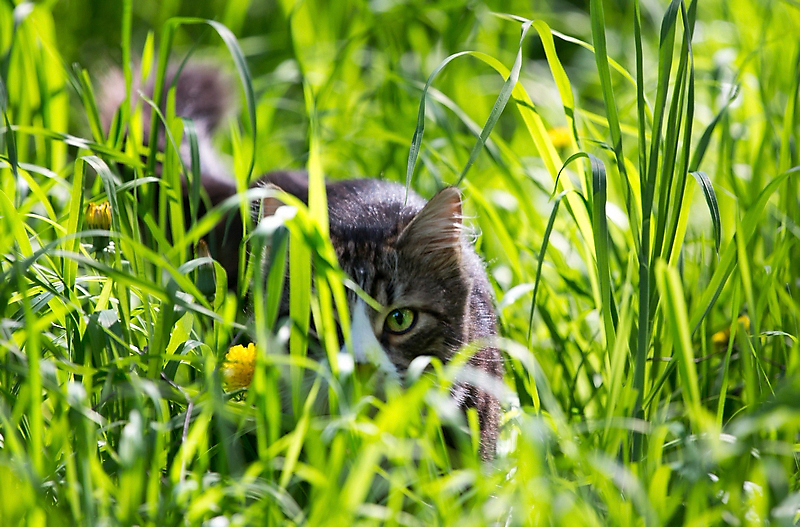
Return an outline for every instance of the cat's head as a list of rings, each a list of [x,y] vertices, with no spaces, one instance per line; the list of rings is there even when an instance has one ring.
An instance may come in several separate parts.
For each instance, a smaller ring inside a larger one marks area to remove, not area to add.
[[[407,201],[402,187],[381,185],[359,188],[331,185],[328,190],[331,240],[341,266],[347,275],[382,307],[376,309],[353,292],[348,295],[352,336],[341,351],[351,352],[356,362],[371,363],[390,375],[404,374],[410,363],[419,355],[430,355],[446,363],[466,342],[465,319],[471,282],[463,264],[461,196],[455,188],[444,189],[427,203],[414,195]]]
[[[477,343],[480,348],[468,363],[492,377],[502,377],[502,363],[496,349],[485,345],[495,333],[495,318],[489,285],[482,262],[464,235],[461,196],[456,188],[445,188],[427,203],[414,193],[407,195],[404,186],[373,180],[354,180],[327,184],[327,191],[330,238],[341,268],[374,302],[369,302],[348,288],[348,312],[350,323],[350,338],[342,343],[339,365],[349,358],[358,363],[375,366],[387,377],[403,378],[411,363],[419,356],[433,356],[445,364],[466,344]],[[469,383],[457,382],[451,391],[452,401],[460,408],[477,408],[481,434],[480,455],[485,459],[493,458],[498,429],[499,405],[493,395]],[[269,182],[307,202],[308,180],[291,173],[271,175]],[[275,212],[277,203],[262,203],[262,214]],[[284,293],[282,312],[288,316],[288,294]],[[378,389],[384,383],[376,376]]]

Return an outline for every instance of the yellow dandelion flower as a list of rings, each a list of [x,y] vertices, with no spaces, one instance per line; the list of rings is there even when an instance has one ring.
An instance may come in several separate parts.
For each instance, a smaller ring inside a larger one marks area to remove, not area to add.
[[[227,353],[221,369],[223,382],[227,391],[232,391],[248,387],[252,381],[254,373],[256,360],[256,349],[255,344],[251,343],[246,346],[238,345],[231,347]]]
[[[571,143],[572,137],[572,132],[567,126],[553,128],[548,130],[548,134],[552,143],[555,148],[560,149],[568,147]]]
[[[714,334],[711,339],[714,344],[719,347],[727,347],[730,337],[730,328],[728,327]],[[749,316],[743,315],[738,318],[738,323],[748,332],[750,328],[750,321]]]

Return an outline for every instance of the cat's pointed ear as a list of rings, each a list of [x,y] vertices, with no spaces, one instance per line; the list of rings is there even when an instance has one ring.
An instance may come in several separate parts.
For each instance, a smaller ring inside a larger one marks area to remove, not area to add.
[[[462,205],[460,192],[455,187],[448,187],[436,194],[402,231],[398,240],[398,245],[404,246],[419,256],[434,255],[438,258],[447,257],[460,261],[461,247],[462,215]]]

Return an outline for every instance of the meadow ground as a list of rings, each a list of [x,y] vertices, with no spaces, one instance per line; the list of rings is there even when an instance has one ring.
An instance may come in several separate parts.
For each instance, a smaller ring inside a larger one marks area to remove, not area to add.
[[[800,5],[794,0],[663,0],[293,2],[59,1],[35,2],[0,2],[0,475],[0,525],[794,525],[800,518],[798,467],[800,420],[800,151]],[[335,335],[333,306],[344,290],[326,239],[319,191],[322,179],[369,177],[405,182],[427,198],[444,185],[459,185],[495,290],[505,368],[503,428],[497,460],[482,464],[472,441],[447,450],[441,426],[457,420],[443,402],[458,369],[437,364],[384,401],[357,377],[346,378],[305,358],[309,312],[320,335]],[[122,111],[109,132],[100,125],[96,99],[99,78],[114,64],[122,65],[128,83],[144,68],[163,92],[165,67],[189,56],[227,69],[241,105],[215,140],[242,190],[258,173],[299,167],[311,173],[313,205],[252,234],[252,247],[291,248],[293,327],[289,336],[275,326],[278,273],[262,286],[249,265],[239,271],[258,307],[249,315],[194,246],[223,213],[183,226],[178,144],[194,145],[197,136],[168,103],[161,111],[172,136],[165,154],[142,146],[141,104]],[[224,390],[224,356],[233,342],[255,342],[256,367],[248,390]],[[331,380],[307,390],[295,381],[309,368]],[[329,409],[322,416],[306,403],[319,390],[328,390]],[[292,413],[281,412],[281,397],[290,398]]]

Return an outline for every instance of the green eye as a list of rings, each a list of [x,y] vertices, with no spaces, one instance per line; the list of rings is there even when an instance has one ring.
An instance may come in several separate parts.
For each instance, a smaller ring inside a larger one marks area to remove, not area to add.
[[[385,330],[390,333],[398,335],[406,333],[414,327],[418,316],[414,310],[407,308],[400,308],[391,311],[387,316],[384,324]]]

